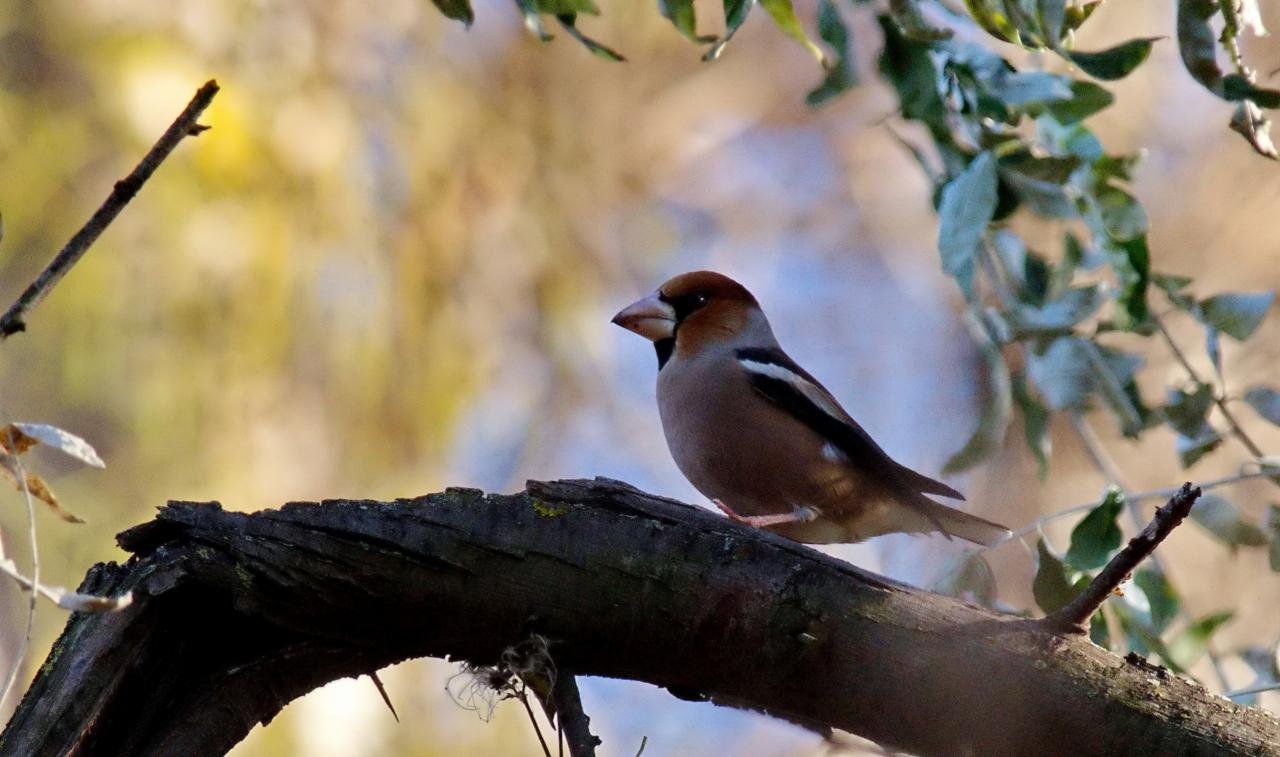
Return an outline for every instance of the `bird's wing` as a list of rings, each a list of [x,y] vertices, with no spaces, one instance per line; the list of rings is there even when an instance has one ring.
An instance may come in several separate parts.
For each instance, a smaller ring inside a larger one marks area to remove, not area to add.
[[[778,348],[750,348],[737,350],[735,354],[752,387],[767,399],[823,437],[860,468],[883,473],[887,479],[916,493],[924,492],[964,500],[963,496],[956,490],[894,461],[857,422],[847,414],[826,388]]]

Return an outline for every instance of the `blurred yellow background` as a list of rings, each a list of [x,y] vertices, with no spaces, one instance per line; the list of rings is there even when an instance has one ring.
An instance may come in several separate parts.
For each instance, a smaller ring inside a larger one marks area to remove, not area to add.
[[[938,269],[928,181],[881,123],[896,101],[874,74],[879,41],[869,8],[849,9],[864,86],[815,111],[803,99],[822,74],[808,53],[755,13],[719,61],[708,65],[650,4],[610,2],[580,26],[629,56],[625,65],[597,60],[560,31],[549,45],[527,36],[511,2],[481,1],[472,29],[447,21],[425,0],[299,2],[177,1],[53,0],[0,6],[0,304],[7,305],[128,171],[208,77],[224,87],[202,120],[214,128],[181,146],[16,337],[0,344],[0,410],[7,420],[53,423],[88,438],[108,464],[105,470],[80,469],[48,453],[30,460],[87,525],[71,526],[37,512],[46,581],[73,586],[94,561],[124,558],[111,539],[168,499],[208,499],[245,511],[323,497],[395,498],[462,484],[509,492],[529,478],[608,476],[700,503],[668,458],[654,408],[651,348],[607,323],[615,310],[676,272],[709,266],[741,279],[762,301],[788,351],[820,377],[894,456],[932,474],[975,426],[979,362],[956,316],[958,297]],[[1094,123],[1111,152],[1146,149],[1137,190],[1150,215],[1155,269],[1195,275],[1201,293],[1280,286],[1280,173],[1225,128],[1230,110],[1188,79],[1171,44],[1158,44],[1149,63],[1112,88],[1119,103]],[[409,662],[383,675],[403,722],[394,723],[369,682],[341,682],[302,699],[236,749],[239,755],[541,754],[520,707],[500,704],[491,723],[459,708],[444,691],[454,666],[433,660]],[[819,754],[818,737],[761,717],[680,702],[643,684],[585,681],[583,697],[608,753],[684,753]],[[1189,526],[1172,536],[1166,561],[1193,614],[1236,608],[1219,646],[1264,645],[1280,633],[1280,581],[1258,549],[1232,555]],[[1068,433],[1057,434],[1051,477],[1042,485],[1016,431],[998,458],[960,483],[978,511],[1017,527],[1044,513],[1095,498],[1103,486]],[[891,537],[836,553],[919,584],[929,584],[954,547],[934,539]],[[1182,482],[1166,431],[1132,445],[1099,418],[1098,429],[1136,490]],[[1086,30],[1097,47],[1132,36],[1171,34],[1168,3],[1107,4]],[[1228,379],[1236,386],[1277,374],[1280,328],[1274,315],[1245,350],[1225,346]],[[1004,602],[1029,607],[1030,561],[1013,546],[994,555]],[[25,565],[24,511],[17,494],[0,492],[0,520],[12,553]],[[66,617],[45,604],[26,666],[28,681]],[[1142,385],[1154,399],[1181,376],[1166,355],[1150,354]],[[26,607],[6,585],[1,646],[11,655]],[[1256,522],[1277,490],[1254,482],[1229,493]],[[1231,444],[1192,471],[1198,479],[1233,472],[1245,456]],[[1262,72],[1280,66],[1276,45],[1257,44],[1247,51]],[[1194,324],[1174,322],[1175,332],[1204,365]],[[721,30],[719,3],[698,3],[705,30]],[[1280,452],[1280,431],[1259,425],[1254,437]],[[1231,667],[1234,686],[1250,683],[1247,671]],[[1070,522],[1049,529],[1061,545]],[[812,6],[796,3],[812,29]]]

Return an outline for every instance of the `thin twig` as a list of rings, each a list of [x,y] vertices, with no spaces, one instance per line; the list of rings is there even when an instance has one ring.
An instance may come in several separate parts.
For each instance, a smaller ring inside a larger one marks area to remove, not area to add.
[[[38,594],[40,566],[33,500],[27,482],[26,470],[19,457],[15,455],[13,459],[25,500],[26,506],[32,565],[31,578],[31,590],[29,596],[28,615],[24,634],[13,660],[12,665],[0,695],[0,705],[6,700],[17,681],[31,637],[38,600]]]
[[[1280,682],[1273,681],[1273,682],[1258,685],[1229,692],[1223,695],[1227,698],[1230,699],[1276,690],[1280,690]]]
[[[1014,537],[1025,536],[1038,529],[1045,524],[1064,517],[1089,511],[1098,506],[1099,500],[1092,501],[1070,506],[1044,516],[1013,532]],[[1202,490],[1206,491],[1253,479],[1273,477],[1280,473],[1280,469],[1272,467],[1246,473],[1244,472],[1204,482],[1198,485]],[[1125,494],[1126,502],[1135,504],[1145,501],[1161,499],[1166,500],[1178,492],[1181,487],[1168,487]]]
[[[183,138],[196,135],[208,128],[196,122],[220,89],[215,80],[210,80],[199,89],[191,101],[129,175],[115,184],[107,199],[0,318],[0,341],[15,333],[26,330],[25,315],[46,297],[49,292],[81,258],[90,246],[118,215]]]
[[[1069,603],[1050,614],[1040,621],[1047,628],[1062,632],[1086,634],[1086,624],[1107,598],[1130,574],[1187,516],[1202,491],[1188,482],[1165,505],[1158,509],[1152,521],[1119,552],[1108,563],[1079,595]]]
[[[1214,390],[1212,394],[1214,403],[1226,422],[1232,434],[1249,452],[1254,458],[1260,461],[1266,456],[1262,449],[1244,430],[1231,411],[1225,399],[1225,381],[1221,392]],[[1175,341],[1160,319],[1156,317],[1153,322],[1166,344],[1177,361],[1183,368],[1191,380],[1198,385],[1205,384],[1184,353]]]
[[[570,757],[595,757],[595,747],[601,743],[600,739],[592,734],[589,727],[590,719],[584,710],[575,677],[570,671],[561,669],[556,677],[552,689],[552,697],[556,707],[557,719],[561,731],[567,739]]]
[[[370,671],[368,675],[381,697],[393,716],[397,723],[400,723],[399,718],[387,691],[376,671]]]
[[[1103,445],[1093,428],[1079,411],[1073,411],[1068,414],[1071,425],[1094,466],[1102,473],[1108,484],[1116,486],[1122,490],[1126,490],[1119,467]],[[1141,527],[1140,519],[1135,525]]]
[[[551,753],[546,741],[539,727],[534,713],[528,701],[527,693],[521,691],[517,696],[526,710],[528,717],[543,751],[545,757],[551,757]]]

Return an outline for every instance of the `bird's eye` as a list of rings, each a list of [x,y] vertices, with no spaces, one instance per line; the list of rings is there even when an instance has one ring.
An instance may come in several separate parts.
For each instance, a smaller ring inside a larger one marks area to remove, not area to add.
[[[708,301],[707,295],[703,293],[696,293],[693,298],[696,306],[699,307],[706,305]]]

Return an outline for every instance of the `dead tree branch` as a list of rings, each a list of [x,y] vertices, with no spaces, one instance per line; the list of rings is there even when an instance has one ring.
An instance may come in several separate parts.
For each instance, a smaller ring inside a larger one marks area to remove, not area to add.
[[[120,535],[130,561],[94,567],[82,590],[114,594],[133,591],[135,603],[117,614],[75,614],[0,739],[0,754],[210,754],[223,752],[293,699],[334,678],[362,675],[407,658],[431,655],[492,667],[523,640],[540,635],[557,670],[636,680],[806,724],[844,729],[892,748],[922,754],[1239,754],[1280,756],[1280,722],[1261,710],[1238,706],[1138,658],[1123,660],[1073,635],[894,583],[800,545],[729,522],[702,509],[648,495],[615,481],[536,482],[514,496],[455,489],[414,500],[301,503],[252,514],[226,512],[214,504],[170,503],[155,520]]]
[[[1085,634],[1089,620],[1102,604],[1142,561],[1152,554],[1155,549],[1188,515],[1192,507],[1201,494],[1201,489],[1186,482],[1164,506],[1160,507],[1148,525],[1108,562],[1083,591],[1070,602],[1047,616],[1041,622],[1047,627],[1056,631]]]
[[[198,119],[220,89],[215,80],[210,80],[200,87],[191,101],[129,175],[115,184],[107,199],[0,318],[0,341],[26,329],[25,320],[27,313],[42,301],[52,289],[81,258],[92,244],[123,209],[183,138],[197,135],[209,127],[198,124]]]
[[[575,675],[567,670],[559,670],[552,688],[552,697],[554,702],[558,726],[567,740],[571,757],[595,757],[595,747],[600,744],[600,740],[590,732],[590,719],[583,707]]]

